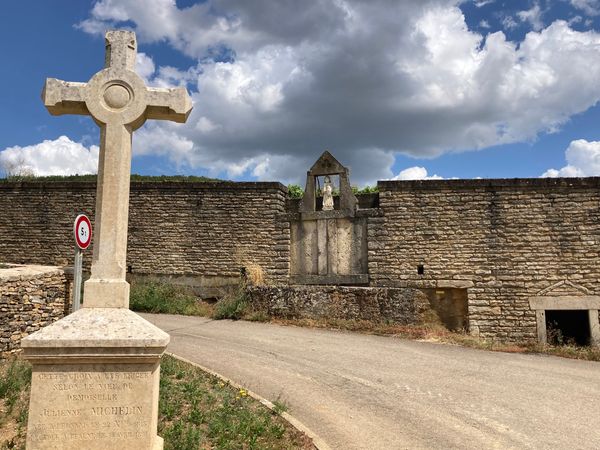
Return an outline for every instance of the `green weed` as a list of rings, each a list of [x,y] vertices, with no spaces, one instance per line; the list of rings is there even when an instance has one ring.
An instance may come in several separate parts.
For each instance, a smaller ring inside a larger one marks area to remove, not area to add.
[[[277,396],[279,397],[272,402],[274,407],[273,412],[278,415],[280,415],[285,412],[287,412],[289,408],[287,402],[280,397],[282,396]]]
[[[290,198],[295,199],[300,199],[304,196],[304,192],[301,186],[295,184],[291,184],[287,186],[288,190],[288,194]]]
[[[245,286],[242,284],[236,288],[224,293],[223,297],[216,303],[215,310],[213,314],[213,318],[218,320],[225,319],[230,319],[237,320],[242,319],[247,311],[248,305],[248,300],[245,291]]]
[[[210,316],[212,313],[212,306],[203,302],[190,293],[189,289],[183,286],[178,286],[161,282],[151,281],[147,282],[132,283],[130,297],[130,307],[133,311],[155,313],[177,314],[199,316]]]
[[[31,379],[31,366],[20,359],[14,358],[5,367],[0,380],[0,398],[4,400],[7,414],[11,414],[19,399],[22,391],[29,387]]]
[[[31,379],[31,366],[27,363],[17,358],[12,359],[4,362],[0,365],[0,401],[2,405],[0,409],[0,427],[7,426],[8,429],[12,429],[12,435],[2,443],[1,449],[25,449],[25,438],[28,413],[29,394]]]

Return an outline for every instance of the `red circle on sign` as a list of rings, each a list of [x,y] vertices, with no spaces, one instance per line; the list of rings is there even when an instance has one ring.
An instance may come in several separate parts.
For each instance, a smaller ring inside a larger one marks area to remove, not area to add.
[[[88,217],[83,214],[81,214],[76,217],[74,225],[74,231],[76,243],[79,248],[83,250],[87,249],[91,243],[92,235],[92,228],[91,223]]]

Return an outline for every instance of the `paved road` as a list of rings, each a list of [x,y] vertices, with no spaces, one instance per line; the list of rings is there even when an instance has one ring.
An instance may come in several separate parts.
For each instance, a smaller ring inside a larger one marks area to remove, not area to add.
[[[487,449],[491,448],[600,449],[600,363],[568,360],[554,357],[497,353],[466,349],[453,346],[383,337],[256,323],[223,321],[168,315],[142,315],[171,335],[170,351],[214,370],[236,381],[270,400],[282,396],[290,406],[290,412],[318,434],[334,449]]]

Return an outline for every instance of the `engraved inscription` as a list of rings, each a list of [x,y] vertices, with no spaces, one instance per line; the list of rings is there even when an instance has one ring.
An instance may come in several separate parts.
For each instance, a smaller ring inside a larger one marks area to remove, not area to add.
[[[55,417],[74,416],[78,416],[81,414],[81,410],[77,409],[43,409],[43,410],[42,414],[47,417]]]
[[[98,407],[92,408],[92,413],[97,416],[112,415],[120,415],[122,416],[127,415],[142,414],[142,408],[138,406],[113,406],[111,407]]]
[[[151,392],[154,379],[152,371],[99,371],[85,372],[33,372],[32,393],[35,388],[44,394],[35,396],[40,401],[31,408],[29,433],[32,441],[48,449],[60,448],[60,444],[66,440],[80,442],[95,442],[105,442],[110,446],[120,441],[124,447],[129,441],[134,442],[147,439],[150,443],[156,433],[152,428],[152,401],[151,396],[138,394],[142,392]]]

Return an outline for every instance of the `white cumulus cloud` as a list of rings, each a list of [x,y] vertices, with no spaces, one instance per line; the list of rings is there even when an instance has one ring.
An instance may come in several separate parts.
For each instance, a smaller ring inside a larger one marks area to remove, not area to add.
[[[38,144],[21,147],[17,145],[13,147],[9,147],[0,152],[0,167],[13,171],[21,171],[38,176],[88,174],[98,172],[98,146],[94,145],[88,148],[78,142],[74,142],[65,136],[61,136],[57,139],[44,141]]]
[[[535,2],[531,9],[519,11],[516,16],[523,22],[528,22],[535,31],[541,30],[544,26],[542,19],[543,12],[538,2]]]
[[[391,179],[396,180],[440,180],[444,178],[435,174],[430,176],[429,176],[426,168],[419,166],[415,166],[413,167],[407,168],[399,172],[400,173]]]
[[[392,177],[391,168],[398,153],[428,159],[449,152],[476,150],[496,145],[534,140],[539,134],[557,131],[572,115],[583,112],[600,101],[600,32],[579,32],[560,19],[546,26],[540,1],[516,16],[534,28],[519,42],[510,41],[502,31],[485,36],[468,28],[458,0],[317,0],[310,2],[255,2],[236,0],[209,0],[181,9],[174,0],[98,0],[80,28],[94,34],[107,27],[131,26],[137,33],[142,50],[145,43],[164,42],[196,61],[189,67],[153,67],[146,58],[137,62],[151,82],[158,86],[186,84],[192,93],[195,107],[186,125],[176,127],[166,123],[148,123],[133,141],[138,153],[166,153],[175,162],[214,171],[302,182],[302,174],[326,148],[352,170],[353,182],[362,184]],[[571,0],[580,10],[593,1]]]
[[[84,174],[97,173],[99,147],[94,145],[88,148],[81,144],[73,141],[64,135],[55,140],[47,140],[35,145],[9,147],[0,152],[0,165],[5,171],[15,173],[26,173],[38,176]]]
[[[579,139],[571,142],[565,153],[567,165],[559,169],[548,169],[541,177],[575,177],[600,176],[600,141],[588,141],[583,139]]]
[[[147,83],[150,78],[151,78],[155,71],[155,65],[153,59],[148,55],[143,52],[139,52],[136,56],[136,71],[140,76]]]
[[[594,16],[600,14],[600,0],[570,0],[571,5],[576,8],[581,10],[590,16]]]

